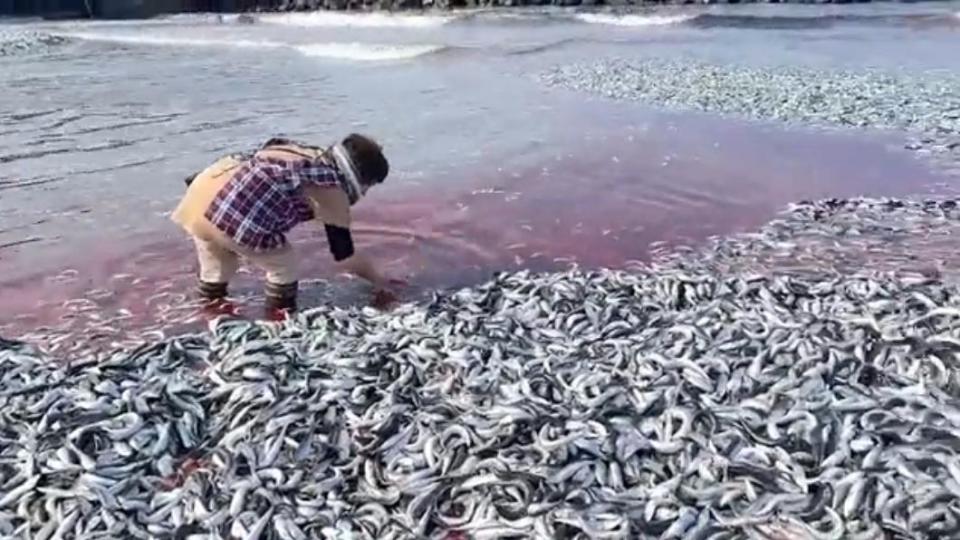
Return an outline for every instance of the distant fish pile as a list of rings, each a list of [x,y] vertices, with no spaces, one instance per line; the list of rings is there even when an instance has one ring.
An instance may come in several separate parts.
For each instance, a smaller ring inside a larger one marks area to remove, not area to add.
[[[912,139],[905,145],[908,149],[928,154],[941,165],[960,173],[960,79],[953,74],[933,73],[917,73],[910,75],[873,70],[851,71],[807,68],[735,66],[682,59],[639,58],[635,59],[607,59],[588,63],[559,66],[538,75],[539,80],[549,86],[559,86],[598,94],[615,99],[632,100],[680,109],[739,115],[754,119],[809,123],[824,126],[894,129],[908,132]]]
[[[219,320],[208,331],[103,355],[51,360],[22,342],[0,340],[0,535],[39,538],[476,538],[732,538],[849,539],[957,537],[960,533],[960,398],[960,289],[939,280],[881,274],[852,276],[829,272],[800,275],[722,274],[676,260],[655,270],[501,274],[481,286],[436,294],[428,303],[403,305],[388,314],[368,309],[314,309],[282,324]],[[834,201],[799,205],[793,215],[861,205],[884,203]],[[939,202],[934,212],[952,211]]]
[[[67,41],[64,37],[40,32],[28,31],[20,31],[0,30],[0,57],[31,53],[44,52],[55,46],[63,44]]]

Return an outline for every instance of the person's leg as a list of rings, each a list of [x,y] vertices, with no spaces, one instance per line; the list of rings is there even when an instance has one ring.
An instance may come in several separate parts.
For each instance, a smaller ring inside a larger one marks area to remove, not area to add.
[[[265,298],[266,307],[268,311],[286,310],[291,311],[296,310],[297,306],[298,281],[297,270],[297,258],[293,248],[288,244],[281,248],[267,252],[247,253],[243,255],[256,266],[266,271]]]
[[[239,258],[236,253],[212,242],[197,237],[193,237],[197,252],[200,269],[198,279],[198,292],[203,299],[209,301],[223,300],[227,295],[227,290],[229,282],[236,273],[239,266]]]
[[[298,281],[293,281],[288,283],[282,284],[275,283],[268,281],[265,287],[265,306],[267,310],[272,311],[280,310],[295,311],[297,307]]]

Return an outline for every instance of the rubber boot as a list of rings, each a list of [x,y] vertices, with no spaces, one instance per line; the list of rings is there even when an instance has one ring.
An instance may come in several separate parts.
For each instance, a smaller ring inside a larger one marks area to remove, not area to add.
[[[221,300],[227,296],[227,283],[217,282],[206,282],[199,279],[198,286],[198,291],[200,296],[205,300],[210,301]]]
[[[215,317],[221,315],[235,315],[235,308],[231,303],[226,300],[228,283],[211,282],[207,282],[200,280],[198,286],[198,291],[200,296],[204,301],[202,309],[203,314],[209,317]]]
[[[280,321],[285,319],[291,313],[297,310],[298,281],[286,284],[279,284],[267,283],[265,290],[265,318],[274,321]]]

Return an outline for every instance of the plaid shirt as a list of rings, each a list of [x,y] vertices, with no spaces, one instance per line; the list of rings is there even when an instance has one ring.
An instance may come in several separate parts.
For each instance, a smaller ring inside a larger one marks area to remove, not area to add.
[[[336,167],[319,160],[299,159],[290,161],[253,156],[244,163],[218,193],[205,213],[205,217],[216,227],[239,244],[256,251],[276,249],[286,244],[285,234],[297,224],[313,219],[314,214],[300,187],[307,181],[325,187],[338,187],[342,181],[341,174]]]

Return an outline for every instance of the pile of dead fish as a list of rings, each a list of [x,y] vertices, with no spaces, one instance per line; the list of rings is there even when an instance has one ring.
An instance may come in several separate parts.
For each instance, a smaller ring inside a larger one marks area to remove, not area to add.
[[[440,293],[427,303],[402,305],[392,312],[330,309],[309,310],[282,324],[219,320],[208,331],[96,357],[49,359],[23,343],[0,340],[0,535],[37,538],[583,538],[737,538],[846,539],[957,537],[960,533],[960,370],[960,290],[940,280],[884,274],[714,272],[709,265],[671,261],[653,269],[501,274],[482,286]],[[794,222],[841,222],[848,206],[882,208],[883,201],[829,201],[801,204],[763,232],[771,242]],[[905,209],[952,217],[953,205],[903,202]]]
[[[0,29],[0,57],[42,52],[46,52],[53,48],[66,42],[66,38],[56,35],[33,31],[5,30]]]
[[[672,247],[667,249],[657,246],[654,253],[657,264],[653,267],[667,273],[677,269],[716,274],[772,272],[789,275],[822,274],[826,272],[842,275],[858,272],[865,268],[900,275],[931,274],[956,284],[960,265],[960,252],[956,248],[956,239],[960,232],[960,206],[956,199],[929,199],[853,198],[805,201],[791,205],[775,219],[754,232],[712,238],[699,249]]]
[[[794,67],[730,65],[683,59],[642,58],[630,59],[613,58],[588,63],[558,66],[538,75],[539,80],[547,85],[589,92],[620,100],[631,100],[672,108],[738,115],[753,119],[808,123],[826,126],[892,129],[906,131],[912,135],[907,148],[930,155],[941,164],[952,169],[960,165],[960,80],[955,75],[937,72],[897,73],[874,70],[850,71]]]

